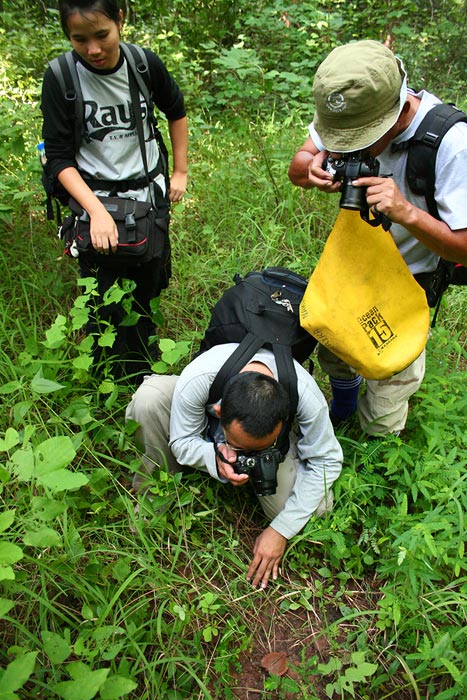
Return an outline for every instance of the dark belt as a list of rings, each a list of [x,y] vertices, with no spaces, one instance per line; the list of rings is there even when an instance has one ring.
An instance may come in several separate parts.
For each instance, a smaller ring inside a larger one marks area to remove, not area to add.
[[[125,192],[129,190],[136,190],[148,186],[148,179],[145,175],[139,178],[122,180],[118,181],[112,180],[104,180],[84,177],[83,178],[88,186],[93,190],[103,190],[111,192]],[[149,172],[149,180],[152,181],[161,171],[160,167],[157,166]]]

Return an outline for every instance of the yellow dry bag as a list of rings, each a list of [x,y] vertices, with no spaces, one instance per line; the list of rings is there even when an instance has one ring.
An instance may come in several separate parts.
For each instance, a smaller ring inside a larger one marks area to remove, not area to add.
[[[424,290],[416,282],[391,237],[381,226],[374,228],[364,222],[357,211],[341,210],[317,265],[311,276],[300,307],[300,321],[302,326],[322,344],[367,379],[384,379],[404,369],[416,359],[425,347],[429,331],[429,311]]]

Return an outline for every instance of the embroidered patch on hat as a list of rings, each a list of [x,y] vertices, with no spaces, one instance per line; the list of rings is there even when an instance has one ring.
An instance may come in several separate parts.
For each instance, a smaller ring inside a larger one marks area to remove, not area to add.
[[[327,97],[326,104],[327,108],[333,112],[341,112],[346,108],[346,104],[344,96],[340,93],[332,93]]]

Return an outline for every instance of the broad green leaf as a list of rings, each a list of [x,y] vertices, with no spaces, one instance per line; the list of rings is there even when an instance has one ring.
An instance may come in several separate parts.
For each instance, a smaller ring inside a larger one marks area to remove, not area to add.
[[[45,379],[42,375],[40,371],[31,381],[31,387],[32,391],[38,394],[47,394],[55,392],[61,390],[65,386],[54,381]]]
[[[43,497],[32,498],[31,505],[34,517],[44,522],[48,522],[55,519],[66,511],[67,507],[66,503],[61,500],[56,500]]]
[[[46,340],[44,343],[45,346],[50,349],[55,349],[59,348],[62,344],[66,337],[66,318],[60,314],[56,319],[53,324],[46,332]]]
[[[3,532],[9,528],[14,521],[16,512],[14,508],[13,510],[5,511],[0,514],[0,532]]]
[[[74,358],[72,364],[75,369],[87,371],[89,370],[93,363],[93,357],[87,354],[80,354],[78,357]]]
[[[107,625],[105,626],[99,627],[92,632],[92,638],[100,645],[108,640],[113,637],[117,636],[121,636],[124,634],[124,630],[120,627],[113,625]]]
[[[168,370],[168,364],[162,361],[157,361],[151,365],[151,369],[154,373],[159,374],[165,374]]]
[[[63,417],[78,425],[85,425],[95,420],[95,419],[89,405],[86,401],[81,401],[77,400],[71,402],[62,414]],[[74,439],[72,444],[75,444]]]
[[[116,336],[116,332],[110,329],[106,329],[98,339],[98,345],[101,347],[112,347],[115,341]]]
[[[27,681],[33,672],[36,658],[38,652],[30,652],[17,657],[9,664],[0,678],[0,698],[21,688]]]
[[[76,455],[76,452],[71,439],[66,436],[57,436],[46,440],[36,447],[35,451],[35,468],[34,472],[35,476],[40,477],[51,473],[63,469],[71,463]]]
[[[103,661],[111,661],[117,657],[125,646],[125,642],[123,641],[116,643],[109,645],[111,646],[106,645],[101,657]]]
[[[86,475],[80,472],[73,473],[66,469],[62,469],[38,478],[38,481],[43,485],[48,488],[54,493],[66,490],[76,490],[88,483],[89,479]]]
[[[105,379],[107,380],[102,381],[100,385],[99,386],[99,392],[103,394],[111,394],[115,387],[115,382],[109,379]]]
[[[134,326],[139,322],[137,321],[141,318],[141,314],[133,310],[126,314],[126,315],[120,323],[119,325],[122,326],[129,327]]]
[[[66,509],[66,504],[62,501],[52,499],[44,497],[34,497],[31,501],[31,509],[35,517],[45,522],[50,521],[64,513]]]
[[[14,473],[20,481],[29,481],[32,477],[34,469],[34,456],[32,448],[28,447],[29,448],[17,450],[12,456],[11,460],[14,466]]]
[[[124,291],[127,293],[133,292],[136,288],[136,281],[125,278],[119,279],[119,283]]]
[[[86,306],[85,308],[72,308],[70,311],[70,316],[72,320],[72,324],[71,327],[72,331],[77,331],[84,327],[88,321],[89,317],[89,310]],[[89,337],[92,344],[92,337],[88,336],[83,340],[87,341]]]
[[[94,613],[91,607],[86,604],[85,603],[82,607],[81,612],[82,615],[85,620],[92,620],[94,617]]]
[[[172,339],[170,339],[164,338],[159,341],[159,345],[161,352],[167,352],[171,351],[175,348],[176,344]]]
[[[30,409],[34,405],[32,400],[25,400],[15,404],[13,411],[15,425],[21,423]],[[31,427],[30,425],[26,427]]]
[[[181,356],[180,353],[176,347],[175,349],[171,351],[167,351],[162,353],[162,357],[163,361],[169,365],[171,365],[175,364],[179,360]]]
[[[285,79],[287,79],[288,82],[292,82],[299,83],[302,81],[302,76],[295,73],[293,73],[285,71],[281,72],[281,77]]]
[[[34,435],[36,431],[36,426],[30,425],[26,425],[24,429],[23,436],[23,448],[27,447],[29,442]]]
[[[0,452],[10,451],[14,447],[20,443],[20,437],[18,433],[15,429],[10,427],[6,430],[4,439],[0,439]]]
[[[1,619],[15,606],[15,602],[7,599],[1,598],[0,599],[0,619]]]
[[[186,619],[186,612],[184,608],[184,607],[174,604],[172,608],[172,612],[177,615],[182,622]]]
[[[43,527],[36,531],[31,531],[26,533],[23,539],[24,544],[29,546],[43,548],[54,547],[58,547],[62,546],[62,540],[59,533],[51,528]]]
[[[341,660],[335,657],[331,657],[328,663],[324,664],[318,664],[318,671],[325,675],[336,672],[340,671],[343,665]]]
[[[97,282],[96,278],[92,277],[87,277],[83,278],[79,278],[77,281],[77,284],[85,288],[83,295],[77,297],[74,302],[74,306],[76,306],[80,303],[87,303],[88,300],[86,295],[87,295],[98,289],[97,288]]]
[[[364,662],[355,667],[350,667],[346,669],[345,674],[346,679],[352,682],[359,682],[365,680],[366,677],[372,675],[377,670],[378,666],[374,664]]]
[[[1,386],[0,387],[0,394],[4,395],[9,394],[15,393],[17,390],[21,388],[21,382],[17,380],[15,381],[9,382]]]
[[[50,661],[54,664],[62,664],[70,655],[72,650],[68,642],[59,635],[44,629],[41,634],[44,646],[44,650]]]
[[[83,339],[78,346],[81,353],[91,353],[94,345],[94,337],[91,335],[84,337]]]
[[[10,566],[0,566],[0,581],[9,580],[14,580],[15,578],[15,574],[13,568]]]
[[[125,295],[125,291],[117,286],[118,285],[113,285],[104,293],[103,298],[103,302],[105,306],[114,303],[119,303]]]
[[[0,566],[9,566],[16,563],[24,557],[23,551],[20,547],[10,542],[4,541],[0,541]]]
[[[357,666],[365,661],[365,652],[363,651],[357,651],[351,654],[351,660],[353,664]]]
[[[128,694],[137,687],[137,683],[131,679],[115,675],[106,680],[100,691],[100,696],[102,700],[116,700]]]
[[[53,687],[53,691],[65,700],[92,700],[98,692],[105,682],[109,673],[110,669],[103,669],[94,671],[83,671],[76,680],[62,682]]]

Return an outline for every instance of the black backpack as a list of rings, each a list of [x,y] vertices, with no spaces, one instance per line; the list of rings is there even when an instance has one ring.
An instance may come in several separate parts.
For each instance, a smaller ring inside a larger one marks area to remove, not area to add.
[[[413,137],[407,141],[393,146],[393,151],[408,149],[406,172],[407,180],[410,188],[415,194],[424,195],[429,213],[435,218],[440,219],[435,199],[435,168],[438,149],[442,139],[449,129],[458,122],[467,122],[467,115],[461,110],[450,104],[442,104],[434,105],[427,113],[417,129]],[[462,265],[447,261],[441,258],[437,268],[433,274],[429,288],[426,289],[428,302],[431,307],[437,307],[432,323],[434,327],[443,293],[450,284],[467,285],[467,268]]]
[[[208,403],[214,403],[220,399],[226,381],[242,369],[260,348],[265,347],[273,352],[276,360],[279,382],[288,390],[291,410],[289,423],[282,432],[278,446],[283,455],[288,450],[288,434],[298,405],[297,377],[292,358],[302,363],[309,357],[318,341],[300,326],[299,306],[307,285],[307,279],[283,267],[269,267],[260,272],[256,271],[250,272],[243,277],[237,273],[234,277],[234,285],[226,290],[214,307],[209,325],[200,344],[199,354],[217,345],[234,342],[239,345],[218,372],[210,389]]]
[[[49,64],[60,86],[70,111],[70,118],[73,122],[74,142],[76,150],[84,133],[84,105],[82,92],[72,50],[50,60]],[[151,127],[158,144],[163,166],[164,175],[168,181],[168,152],[158,127],[154,112],[154,102],[152,96],[151,78],[147,58],[142,48],[136,45],[121,42],[120,46],[128,63],[130,79],[134,78],[138,88],[146,102],[151,121]],[[46,160],[42,157],[42,181],[47,197],[46,203],[47,219],[54,219],[52,200],[56,201],[56,217],[61,224],[60,205],[66,206],[70,195],[50,172]],[[91,188],[99,189],[101,185],[96,181],[94,185],[90,184]]]

